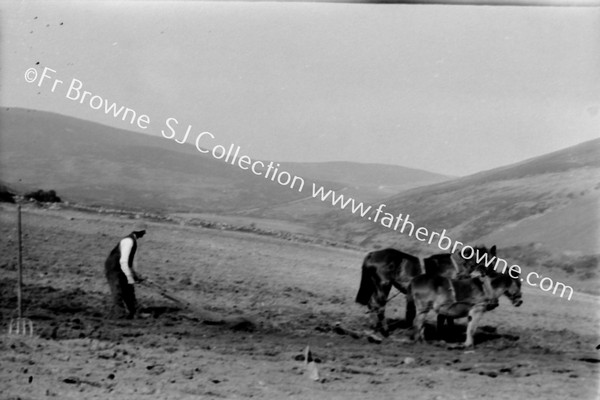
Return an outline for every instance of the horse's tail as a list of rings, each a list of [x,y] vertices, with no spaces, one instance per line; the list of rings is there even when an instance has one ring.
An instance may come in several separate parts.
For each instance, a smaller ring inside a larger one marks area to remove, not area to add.
[[[371,255],[367,255],[363,263],[362,267],[361,280],[359,289],[356,298],[356,302],[362,305],[368,305],[370,299],[375,291],[375,285],[373,279],[371,275],[373,271],[368,267],[367,261]]]

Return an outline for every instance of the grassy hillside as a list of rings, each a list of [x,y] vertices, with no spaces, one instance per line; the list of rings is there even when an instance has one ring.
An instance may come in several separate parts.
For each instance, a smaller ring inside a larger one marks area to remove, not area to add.
[[[292,200],[302,195],[232,166],[201,154],[192,146],[183,146],[163,138],[134,133],[76,119],[43,112],[18,109],[4,110],[0,114],[0,157],[1,179],[17,190],[28,190],[32,188],[54,189],[66,200],[118,207],[158,210],[226,211],[249,205],[255,206]]]
[[[410,215],[410,220],[416,224],[438,232],[446,229],[453,239],[471,243],[493,243],[497,241],[501,246],[518,248],[532,244],[540,246],[545,252],[554,254],[591,255],[600,253],[598,200],[600,195],[600,139],[512,165],[484,172],[451,181],[415,189],[381,200],[387,206],[386,211],[394,214],[401,213]],[[371,247],[391,245],[420,253],[430,253],[437,250],[436,246],[422,244],[414,239],[343,211],[330,207],[330,212],[320,219],[321,229],[333,229],[346,232],[347,239]]]
[[[356,163],[346,163],[343,168],[318,164],[285,163],[282,168],[306,180],[306,189],[301,193],[200,153],[192,145],[180,145],[164,138],[134,133],[60,115],[39,111],[20,109],[1,109],[0,114],[0,180],[21,192],[37,189],[55,189],[64,200],[116,207],[157,211],[210,212],[229,212],[259,208],[266,209],[310,196],[309,181],[314,180],[333,188],[347,186],[350,178],[358,193],[374,193],[369,176],[380,176],[377,185],[385,189],[375,189],[377,198],[389,194],[385,181],[390,178],[390,186],[426,184],[444,177],[422,171],[392,166],[366,166]]]

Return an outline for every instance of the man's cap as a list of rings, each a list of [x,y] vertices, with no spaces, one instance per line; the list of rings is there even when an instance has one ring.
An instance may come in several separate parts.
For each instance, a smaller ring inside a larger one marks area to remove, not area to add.
[[[137,232],[146,231],[147,227],[147,225],[146,224],[142,222],[139,222],[134,225],[133,232]]]

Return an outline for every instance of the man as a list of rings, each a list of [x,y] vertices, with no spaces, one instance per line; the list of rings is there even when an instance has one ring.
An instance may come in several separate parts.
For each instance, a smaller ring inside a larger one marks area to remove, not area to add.
[[[134,226],[132,233],[122,239],[116,247],[110,253],[105,263],[105,272],[110,288],[113,302],[112,315],[115,317],[125,317],[129,319],[133,318],[136,312],[137,304],[135,295],[134,284],[142,281],[141,277],[136,273],[135,266],[135,255],[137,248],[137,240],[143,237],[146,232],[146,224],[139,223]]]

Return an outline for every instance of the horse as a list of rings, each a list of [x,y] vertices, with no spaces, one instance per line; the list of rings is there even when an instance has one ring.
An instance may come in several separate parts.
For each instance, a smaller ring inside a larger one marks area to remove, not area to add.
[[[468,265],[462,261],[457,263],[453,254],[449,253],[437,254],[424,259],[422,266],[419,258],[392,248],[387,248],[370,252],[365,256],[362,267],[360,286],[355,301],[360,304],[367,306],[376,319],[373,325],[374,330],[387,336],[389,331],[385,318],[385,306],[392,286],[405,295],[412,279],[424,273],[428,275],[438,275],[454,279],[461,276],[469,276]],[[412,302],[408,300],[406,308],[406,320],[409,325],[413,322],[415,315],[415,308]]]
[[[424,322],[428,312],[432,310],[439,316],[454,318],[468,317],[468,322],[464,347],[474,347],[473,336],[478,323],[484,312],[492,310],[498,306],[498,299],[503,295],[507,296],[515,307],[519,307],[523,302],[521,292],[521,281],[519,277],[515,278],[507,274],[485,269],[479,269],[480,276],[460,279],[453,279],[438,275],[431,275],[423,274],[414,278],[409,285],[407,297],[414,303],[416,313],[413,326],[416,339],[420,341],[424,340]],[[440,320],[438,317],[438,333],[441,329]]]
[[[456,276],[452,276],[444,275],[447,277],[454,279],[472,277],[477,276],[481,277],[490,274],[492,270],[488,270],[485,264],[485,259],[491,257],[492,259],[496,257],[496,252],[497,250],[494,244],[489,250],[484,246],[480,246],[474,247],[470,257],[465,258],[461,252],[463,271]],[[454,325],[454,318],[444,315],[438,314],[437,322],[438,332],[441,332],[445,321],[449,328]],[[488,280],[483,280],[484,283],[488,284]],[[435,275],[436,273],[432,271],[431,275]],[[491,291],[491,288],[487,288]]]

